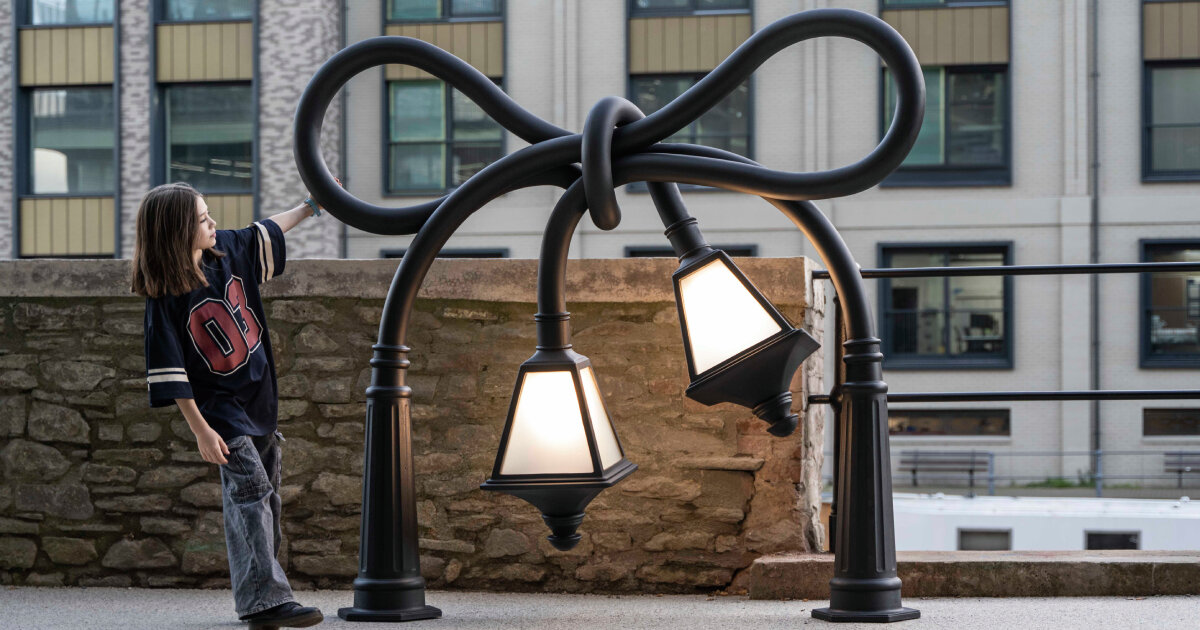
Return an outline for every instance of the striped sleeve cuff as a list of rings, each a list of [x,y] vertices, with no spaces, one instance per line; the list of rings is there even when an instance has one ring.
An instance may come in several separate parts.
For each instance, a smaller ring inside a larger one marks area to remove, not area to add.
[[[194,398],[185,370],[181,368],[159,368],[148,370],[147,375],[147,381],[150,403],[151,407],[159,407],[171,404],[178,398]]]
[[[255,237],[259,267],[257,271],[259,275],[258,279],[260,283],[277,276],[277,256],[283,252],[275,252],[276,245],[268,228],[263,222],[256,222],[253,224],[256,229]]]

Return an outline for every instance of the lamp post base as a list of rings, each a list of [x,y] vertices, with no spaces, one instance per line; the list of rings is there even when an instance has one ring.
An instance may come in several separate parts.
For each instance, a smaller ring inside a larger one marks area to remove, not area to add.
[[[342,619],[348,621],[387,622],[399,622],[441,618],[442,610],[432,606],[424,605],[419,607],[407,609],[379,610],[350,607],[340,608],[337,615]]]
[[[811,612],[813,618],[831,622],[853,622],[886,623],[916,619],[920,617],[920,611],[915,609],[901,607],[893,610],[877,611],[860,611],[826,608],[815,609]]]

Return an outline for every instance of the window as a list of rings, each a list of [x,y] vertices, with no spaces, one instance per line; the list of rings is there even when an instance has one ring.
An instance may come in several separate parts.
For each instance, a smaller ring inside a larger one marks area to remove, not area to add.
[[[226,20],[247,20],[253,18],[254,6],[254,0],[164,0],[163,20],[168,21],[203,21]]]
[[[393,21],[435,20],[459,18],[489,18],[502,16],[503,7],[502,0],[389,0],[387,7],[387,19]]]
[[[750,4],[749,0],[632,0],[630,7],[630,17],[678,14],[690,14],[708,12],[745,12],[749,10]]]
[[[1086,532],[1086,550],[1135,550],[1140,548],[1140,532]]]
[[[981,277],[926,277],[883,279],[880,283],[885,362],[888,368],[942,369],[951,364],[959,367],[1012,368],[1011,346],[1007,341],[1011,334],[1011,302],[1010,279],[1003,277],[985,276]],[[935,246],[885,245],[881,247],[882,266],[895,268],[997,266],[1010,264],[1010,245],[1006,244]]]
[[[252,90],[250,84],[213,84],[209,85],[172,85],[164,88],[164,100],[166,143],[166,181],[180,181],[188,183],[205,193],[247,193],[252,191],[254,173],[253,150],[254,115]]]
[[[750,111],[749,84],[743,83],[717,105],[684,128],[663,141],[697,144],[730,151],[746,157],[751,157],[749,118]],[[632,101],[647,115],[656,112],[695,84],[704,75],[635,75],[631,77]]]
[[[944,7],[1006,5],[1009,0],[881,0],[883,8],[890,9],[912,8],[919,7]]]
[[[114,16],[114,0],[28,0],[27,8],[28,12],[26,23],[33,25],[67,25],[112,23]]]
[[[1012,183],[1008,143],[1009,125],[1007,90],[1007,68],[1003,66],[948,66],[923,68],[926,87],[926,110],[920,133],[908,156],[896,172],[885,180],[885,185],[915,186],[936,185],[1006,185]],[[884,70],[885,93],[882,131],[886,131],[893,117],[896,103],[896,87],[888,72]]]
[[[955,436],[1006,437],[1011,435],[1009,410],[931,410],[897,409],[889,409],[889,433],[894,436]]]
[[[1146,65],[1146,76],[1143,153],[1143,178],[1149,180],[1200,179],[1200,66],[1194,65]]]
[[[990,551],[1006,551],[1012,549],[1011,540],[1011,530],[976,530],[958,529],[958,550],[963,551],[967,550]]]
[[[1162,436],[1200,436],[1200,409],[1143,408],[1143,436],[1149,437]]]
[[[458,186],[477,172],[503,155],[503,128],[474,103],[457,91],[436,80],[390,81],[388,85],[389,136],[387,192],[392,193],[426,193],[439,194],[446,189]]]
[[[1142,273],[1142,367],[1200,367],[1200,271]],[[1143,260],[1149,262],[1200,262],[1200,241],[1143,241]]]
[[[675,258],[676,254],[673,248],[669,246],[625,246],[625,257],[666,257]],[[724,251],[731,257],[755,257],[759,254],[757,245],[715,245],[711,247]]]
[[[115,188],[114,145],[115,140],[113,89],[109,86],[97,87],[33,89],[29,91],[30,132],[28,162],[31,174],[29,190],[34,194],[79,195],[111,195]]]
[[[437,258],[468,258],[472,259],[485,258],[510,258],[510,250],[507,248],[500,248],[488,249],[443,249],[437,254]],[[402,258],[407,250],[404,248],[400,249],[384,249],[380,250],[380,257],[386,259],[397,259]]]

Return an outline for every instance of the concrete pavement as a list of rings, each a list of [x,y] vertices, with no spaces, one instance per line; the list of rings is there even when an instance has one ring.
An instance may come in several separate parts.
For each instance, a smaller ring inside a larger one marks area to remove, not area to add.
[[[446,592],[429,592],[428,602],[443,609],[443,619],[405,623],[404,630],[513,629],[544,630],[721,629],[846,628],[865,627],[879,629],[880,625],[832,624],[811,619],[811,609],[827,604],[819,601],[753,601],[737,596],[627,596]],[[235,619],[229,590],[4,587],[0,592],[0,628],[7,630],[62,630],[227,629],[247,628]],[[1156,630],[1193,629],[1200,627],[1200,596],[1135,598],[906,599],[904,604],[921,609],[923,618],[893,626],[898,628],[964,630],[1053,628],[1057,630],[1087,630],[1149,628]],[[351,604],[351,591],[323,591],[297,592],[302,604],[319,606],[327,620],[316,628],[395,628],[397,624],[349,623],[336,618],[337,607]]]

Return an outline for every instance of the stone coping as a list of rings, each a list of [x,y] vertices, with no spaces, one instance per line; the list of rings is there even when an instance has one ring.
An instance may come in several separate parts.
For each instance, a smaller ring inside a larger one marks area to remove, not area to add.
[[[956,551],[952,552],[898,552],[897,562],[903,597],[1047,597],[1200,595],[1200,551]],[[833,577],[833,553],[765,556],[758,559],[751,565],[748,591],[751,599],[825,599],[829,597],[829,579]]]
[[[42,259],[0,261],[0,297],[111,297],[128,295],[129,260],[84,260]],[[639,258],[631,259],[572,259],[567,266],[567,302],[619,303],[624,302],[674,302],[671,275],[679,265],[673,258]],[[420,292],[421,298],[533,303],[536,298],[537,259],[447,259],[435,261]],[[263,285],[264,298],[313,297],[357,297],[383,300],[400,261],[394,260],[346,260],[314,259],[289,261],[284,275]],[[787,258],[739,258],[736,264],[773,303],[806,308],[810,303],[812,261],[804,257]]]

